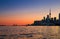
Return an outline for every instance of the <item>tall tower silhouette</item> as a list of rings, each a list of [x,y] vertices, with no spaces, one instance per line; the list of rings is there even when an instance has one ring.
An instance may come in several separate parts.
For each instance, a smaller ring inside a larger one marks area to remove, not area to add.
[[[51,19],[51,8],[49,11],[49,16]]]

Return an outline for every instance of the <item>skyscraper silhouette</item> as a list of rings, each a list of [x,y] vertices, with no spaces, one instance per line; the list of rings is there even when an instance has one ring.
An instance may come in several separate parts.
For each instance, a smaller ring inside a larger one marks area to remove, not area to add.
[[[60,12],[59,14],[59,21],[60,19]]]

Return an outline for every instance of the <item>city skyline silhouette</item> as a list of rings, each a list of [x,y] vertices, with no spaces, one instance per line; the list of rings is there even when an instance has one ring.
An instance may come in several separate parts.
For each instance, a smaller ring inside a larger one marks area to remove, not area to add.
[[[46,18],[45,15],[42,20],[35,20],[34,23],[30,24],[33,26],[37,26],[35,25],[40,26],[60,26],[60,12],[58,15],[58,19],[55,17],[52,18],[51,15],[51,10],[50,8],[49,13]],[[28,25],[29,25],[29,24],[28,23]]]

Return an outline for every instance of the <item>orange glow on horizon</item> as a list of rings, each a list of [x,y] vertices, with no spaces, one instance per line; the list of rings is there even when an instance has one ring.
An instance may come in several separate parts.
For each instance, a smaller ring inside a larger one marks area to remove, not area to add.
[[[9,24],[7,25],[14,24],[20,24],[21,25],[30,24],[34,22],[34,20],[39,20],[43,19],[44,15],[46,18],[47,13],[48,14],[50,13],[46,11],[48,10],[44,11],[42,9],[41,13],[40,11],[33,11],[29,12],[31,11],[23,12],[22,13],[25,13],[21,15],[16,12],[17,13],[11,16],[5,16],[7,17],[3,16],[0,16],[0,24]],[[60,10],[56,9],[57,10],[52,10],[52,13],[51,11],[52,16],[50,17],[57,17],[58,20],[59,10],[60,12]],[[20,13],[22,12],[18,12]],[[15,12],[14,11],[14,13],[15,13]],[[22,15],[23,15],[23,16],[22,17]]]

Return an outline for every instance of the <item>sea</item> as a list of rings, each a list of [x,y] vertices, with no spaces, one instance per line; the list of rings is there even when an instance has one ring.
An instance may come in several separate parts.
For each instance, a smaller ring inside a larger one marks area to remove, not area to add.
[[[0,39],[60,39],[60,26],[0,26]]]

